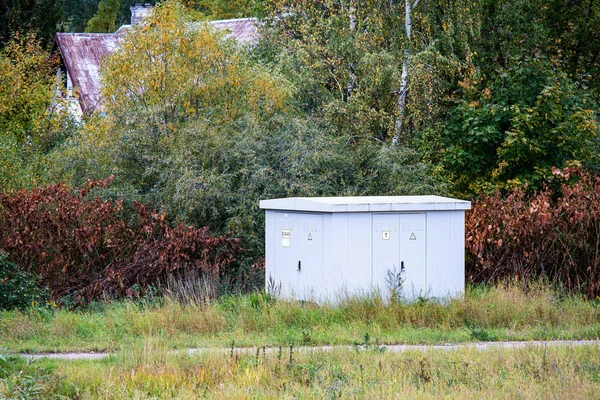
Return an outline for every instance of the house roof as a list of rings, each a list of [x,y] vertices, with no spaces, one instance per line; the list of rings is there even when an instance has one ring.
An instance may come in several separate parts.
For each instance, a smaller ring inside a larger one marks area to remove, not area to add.
[[[125,25],[114,33],[57,33],[55,39],[54,46],[58,47],[59,51],[72,82],[78,93],[80,106],[83,112],[91,112],[97,110],[100,106],[100,65],[103,59],[114,51],[127,32],[131,29],[131,25]],[[212,25],[217,29],[226,31],[226,37],[235,39],[242,43],[253,43],[257,38],[256,18],[243,18],[238,19],[211,21]]]
[[[100,97],[99,91],[100,81],[99,72],[101,61],[117,47],[120,36],[114,34],[82,33],[58,33],[55,39],[64,63],[73,84],[77,88],[80,104],[82,111],[92,111],[98,108]]]
[[[241,43],[254,43],[258,37],[257,24],[256,26],[257,20],[254,18],[241,18],[239,19],[219,20],[211,21],[211,24],[217,29],[227,31],[226,37],[235,39]]]

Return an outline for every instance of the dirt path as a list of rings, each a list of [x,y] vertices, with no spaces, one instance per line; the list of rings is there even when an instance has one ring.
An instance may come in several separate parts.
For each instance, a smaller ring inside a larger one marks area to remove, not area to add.
[[[386,351],[402,353],[408,351],[421,351],[423,352],[441,350],[442,351],[453,351],[463,349],[475,349],[479,351],[483,351],[493,349],[514,349],[552,347],[600,346],[600,340],[552,340],[548,341],[518,341],[496,342],[488,342],[453,344],[435,345],[396,345],[374,346],[369,347]],[[102,359],[114,355],[111,353],[72,352],[74,353],[50,353],[28,354],[17,354],[26,358],[44,358],[68,360],[93,360]],[[366,346],[362,346],[337,345],[335,346],[316,346],[312,347],[308,346],[294,347],[294,351],[299,351],[303,352],[312,351],[330,351],[342,349],[351,350],[358,348],[365,350]],[[199,354],[209,352],[231,352],[232,348],[192,348],[187,350],[187,354]],[[257,352],[257,347],[236,347],[232,350],[237,353],[246,353],[253,354]],[[267,353],[273,353],[279,351],[279,347],[269,347],[264,350]],[[289,346],[281,348],[284,351],[289,351]]]

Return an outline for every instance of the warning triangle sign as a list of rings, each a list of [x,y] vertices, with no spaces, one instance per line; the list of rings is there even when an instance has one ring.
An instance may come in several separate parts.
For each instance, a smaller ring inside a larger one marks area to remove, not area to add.
[[[312,240],[312,235],[310,232],[308,235],[308,240]]]
[[[415,236],[414,232],[413,232],[410,237],[410,240],[416,240],[416,236]]]

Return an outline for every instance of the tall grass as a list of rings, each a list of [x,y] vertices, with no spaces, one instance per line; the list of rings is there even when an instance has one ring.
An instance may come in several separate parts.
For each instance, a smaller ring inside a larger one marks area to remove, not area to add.
[[[424,300],[411,303],[388,304],[377,296],[347,297],[337,305],[294,302],[274,299],[261,293],[228,296],[208,301],[205,296],[190,302],[191,296],[184,302],[181,295],[137,302],[127,301],[109,303],[78,311],[57,310],[51,311],[0,312],[0,340],[10,351],[115,350],[154,338],[165,342],[171,348],[214,346],[228,347],[232,341],[241,346],[352,344],[367,335],[381,343],[438,343],[480,340],[585,339],[600,337],[600,307],[598,303],[575,295],[566,295],[543,284],[521,285],[512,282],[491,287],[468,287],[463,298],[442,302]]]
[[[289,357],[289,348],[283,351],[251,354],[219,352],[190,356],[168,352],[157,342],[129,349],[108,360],[91,362],[83,361],[72,363],[53,361],[49,363],[57,375],[63,376],[68,384],[53,392],[83,399],[161,398],[166,399],[225,398],[229,399],[244,398],[361,398],[376,399],[415,398],[455,398],[459,399],[534,398],[597,398],[600,393],[600,349],[595,347],[567,348],[498,349],[481,352],[471,349],[449,352],[442,351],[395,353],[369,350],[296,353]]]

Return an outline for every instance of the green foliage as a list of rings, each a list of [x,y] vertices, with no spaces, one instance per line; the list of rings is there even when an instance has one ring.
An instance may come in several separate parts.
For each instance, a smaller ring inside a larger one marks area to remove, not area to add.
[[[195,126],[188,131],[161,168],[160,185],[161,200],[183,219],[197,224],[203,222],[220,230],[230,231],[244,239],[247,255],[257,257],[263,253],[263,212],[258,207],[259,199],[295,196],[373,195],[384,193],[391,195],[444,192],[444,185],[419,159],[415,153],[407,149],[396,149],[366,141],[353,146],[343,139],[331,134],[326,127],[313,120],[279,118],[266,126],[251,126],[237,132],[224,132],[205,126]]]
[[[392,34],[402,31],[401,9],[392,3],[375,1],[363,2],[352,12],[357,21],[355,29],[350,27],[349,6],[341,7],[334,1],[316,2],[307,1],[293,2],[275,0],[266,2],[263,6],[265,14],[265,25],[258,52],[281,68],[282,72],[295,83],[298,91],[297,98],[298,105],[305,111],[325,115],[325,119],[333,124],[340,135],[352,138],[364,137],[386,139],[393,124],[395,101],[394,92],[397,88],[400,76],[401,62],[402,35]]]
[[[48,115],[47,110],[51,105],[54,94],[55,79],[53,73],[57,60],[49,57],[48,53],[43,50],[35,35],[29,34],[25,36],[16,34],[0,54],[0,96],[2,100],[0,107],[0,131],[3,136],[13,136],[21,145],[30,146],[43,140],[39,137],[46,133],[38,131],[45,126]]]
[[[51,153],[41,151],[38,164],[20,156],[24,134],[4,138],[1,168],[8,188],[33,182],[38,173],[31,165],[49,165],[48,179],[63,179],[80,186],[89,178],[116,176],[111,196],[154,203],[181,220],[241,237],[248,263],[260,263],[263,245],[262,214],[257,201],[270,197],[442,193],[449,191],[470,197],[486,190],[521,184],[537,189],[551,176],[552,167],[599,166],[600,140],[598,118],[598,22],[600,5],[592,0],[565,5],[564,1],[520,0],[420,0],[412,12],[412,39],[406,38],[404,2],[373,0],[359,2],[263,0],[256,3],[262,17],[261,38],[253,49],[243,48],[206,25],[192,23],[193,18],[215,19],[249,15],[251,2],[189,1],[184,4],[198,12],[192,16],[183,6],[170,1],[157,7],[147,24],[135,27],[102,67],[105,118],[91,117],[81,131]],[[398,149],[387,146],[399,114],[398,98],[403,65],[408,60],[408,98],[402,124],[407,134]]]
[[[85,29],[88,21],[94,16],[98,9],[99,0],[61,0],[60,5],[63,12],[63,16],[58,31],[71,32],[83,32]],[[126,11],[130,11],[128,7]],[[129,3],[126,4],[129,8]]]
[[[86,32],[96,32],[100,33],[113,32],[116,30],[116,21],[120,6],[119,0],[99,0],[97,13],[87,22]]]
[[[420,1],[412,14],[413,41],[406,38],[404,23],[405,11],[403,2],[373,0],[340,4],[335,1],[304,1],[268,0],[261,3],[264,15],[264,24],[257,52],[262,57],[279,66],[286,77],[294,83],[298,91],[297,100],[300,107],[307,112],[321,116],[341,135],[354,140],[367,137],[385,141],[392,136],[399,110],[397,105],[403,63],[407,55],[419,55],[408,65],[409,77],[408,124],[410,136],[417,134],[423,125],[429,125],[441,116],[441,108],[452,87],[454,76],[460,72],[460,66],[469,55],[469,45],[477,31],[477,14],[469,13],[470,1]],[[425,112],[426,107],[434,107],[438,113]]]
[[[562,71],[543,57],[512,60],[508,67],[500,71],[491,80],[463,81],[463,94],[448,119],[442,141],[444,149],[442,154],[443,162],[456,178],[455,187],[460,192],[474,193],[489,184],[502,186],[504,182],[513,183],[528,183],[538,188],[551,174],[553,166],[560,167],[575,166],[595,160],[594,138],[600,133],[597,114],[598,104],[585,88],[572,82]]]
[[[426,159],[439,165],[448,172],[454,183],[453,190],[461,195],[473,195],[485,190],[527,183],[532,188],[539,188],[551,175],[551,168],[584,165],[597,165],[599,96],[595,88],[598,69],[598,40],[592,40],[597,30],[590,28],[600,13],[600,5],[592,1],[579,2],[567,5],[563,2],[487,0],[473,5],[472,13],[480,33],[467,41],[461,39],[462,46],[467,43],[468,55],[459,66],[462,72],[448,81],[450,97],[441,103],[440,123],[429,126],[418,135],[418,146],[425,154]]]
[[[74,385],[66,383],[62,377],[52,371],[52,367],[40,365],[41,360],[33,358],[23,358],[16,356],[5,356],[0,353],[0,398],[8,400],[50,399],[75,398],[79,397],[78,393]]]
[[[11,42],[15,33],[33,32],[39,37],[44,45],[48,45],[52,39],[57,30],[58,23],[62,16],[60,0],[0,0],[0,50],[8,43]]]
[[[24,309],[31,307],[37,304],[45,305],[49,297],[49,291],[44,288],[39,288],[39,278],[23,269],[12,262],[8,261],[6,254],[0,252],[0,309],[11,309],[15,308]]]
[[[574,81],[588,82],[598,90],[600,67],[598,56],[600,49],[600,32],[598,28],[600,21],[600,4],[595,0],[571,1],[567,2],[558,0],[545,1],[541,0],[486,0],[481,3],[482,30],[479,42],[482,46],[477,49],[485,64],[497,64],[503,67],[507,66],[511,58],[534,55],[542,55],[561,63],[561,68]]]
[[[56,81],[54,71],[57,63],[56,59],[43,50],[35,35],[31,34],[24,36],[17,33],[0,53],[0,137],[0,190],[5,191],[39,184],[44,175],[45,167],[43,157],[70,135],[75,125],[66,112],[66,106],[56,92]]]
[[[254,14],[255,2],[254,0],[185,0],[181,2],[191,11],[195,18],[216,20],[248,17]]]
[[[352,140],[369,137],[385,140],[391,136],[398,113],[397,97],[402,66],[408,55],[408,101],[403,119],[406,132],[405,145],[415,146],[426,160],[439,166],[456,183],[452,190],[463,195],[472,195],[483,188],[503,186],[507,183],[526,182],[537,187],[548,177],[552,166],[596,165],[598,93],[593,90],[597,85],[599,42],[596,38],[600,4],[592,0],[566,6],[564,2],[488,0],[482,2],[423,0],[412,10],[413,40],[407,41],[404,29],[404,3],[374,1],[351,3],[270,0],[262,2],[264,17],[263,36],[257,47],[257,54],[277,66],[296,85],[298,106],[303,110],[324,119],[341,135]]]
[[[99,178],[115,174],[114,196],[160,204],[168,213],[197,226],[208,226],[220,233],[231,232],[241,239],[248,265],[259,262],[263,255],[263,213],[258,207],[259,199],[290,196],[427,194],[445,192],[445,184],[432,169],[423,164],[415,152],[406,148],[392,148],[377,141],[368,133],[350,139],[338,134],[337,125],[326,124],[320,117],[306,117],[289,104],[295,89],[278,72],[252,60],[243,49],[224,39],[205,25],[191,25],[180,6],[167,2],[157,8],[149,23],[138,27],[103,65],[103,75],[106,118],[91,118],[85,128],[51,156],[52,175],[80,185],[89,177]],[[371,63],[378,63],[380,70],[369,77],[371,83],[382,80],[390,82],[392,73],[386,66],[389,60],[386,54],[374,54],[359,67],[368,70]],[[334,105],[329,106],[330,120],[349,118],[352,112],[370,114],[374,111],[362,107],[357,99],[353,111],[337,111]],[[371,132],[387,124],[384,117],[372,119]]]
[[[119,171],[115,158],[120,147],[120,133],[108,119],[97,115],[91,115],[86,121],[78,132],[65,140],[62,146],[50,153],[45,158],[48,166],[47,173],[51,182],[64,181],[68,182],[73,186],[83,186],[88,179],[99,180],[111,176],[117,176]],[[122,198],[125,194],[121,193],[118,197]]]

